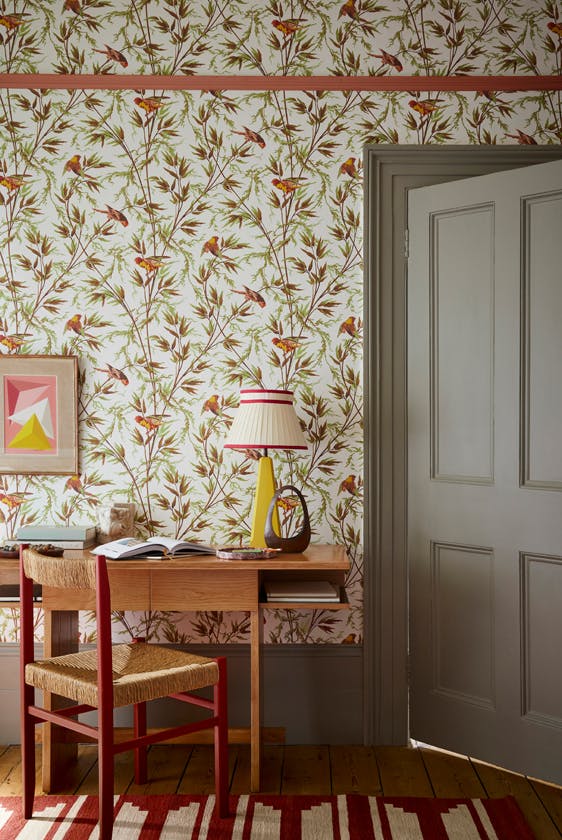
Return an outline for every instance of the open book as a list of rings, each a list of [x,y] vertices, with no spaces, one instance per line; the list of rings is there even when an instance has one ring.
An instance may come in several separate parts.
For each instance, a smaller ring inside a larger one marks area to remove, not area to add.
[[[166,537],[159,536],[149,538],[145,541],[130,537],[126,537],[91,548],[91,553],[104,555],[109,559],[121,559],[139,556],[153,555],[157,557],[196,554],[215,554],[215,548],[201,543],[184,541]]]

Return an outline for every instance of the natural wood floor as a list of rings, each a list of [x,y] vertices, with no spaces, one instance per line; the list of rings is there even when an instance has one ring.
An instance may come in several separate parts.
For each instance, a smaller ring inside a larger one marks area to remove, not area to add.
[[[562,788],[515,774],[475,760],[428,748],[265,745],[264,754],[262,792],[290,794],[325,794],[359,793],[371,795],[449,797],[491,797],[514,796],[538,840],[556,840],[562,836]],[[156,745],[149,750],[149,785],[137,786],[133,782],[132,754],[126,753],[116,757],[115,791],[133,794],[180,793],[213,793],[212,748],[208,746]],[[79,757],[68,785],[62,793],[96,794],[97,790],[97,771],[96,748],[89,745],[79,747]],[[0,796],[21,794],[20,750],[18,746],[0,747]],[[233,745],[230,749],[230,789],[233,794],[249,793],[249,748],[245,745]],[[40,759],[38,750],[38,776]]]

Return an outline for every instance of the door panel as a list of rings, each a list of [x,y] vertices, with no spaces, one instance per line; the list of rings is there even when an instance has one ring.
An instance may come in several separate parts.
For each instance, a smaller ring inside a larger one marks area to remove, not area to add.
[[[558,373],[554,370],[550,360],[562,360],[562,285],[557,254],[560,231],[562,196],[559,192],[547,195],[523,199],[522,209],[523,221],[522,313],[524,360],[523,374],[524,380],[522,418],[522,444],[525,457],[523,484],[562,490],[562,448],[551,446],[551,441],[559,434],[562,411],[562,390]]]
[[[430,311],[432,343],[430,350],[431,381],[432,385],[431,438],[432,476],[437,479],[491,483],[493,466],[492,361],[493,301],[493,206],[487,205],[431,214],[429,235],[430,287]],[[481,245],[475,254],[470,244],[475,241]]]
[[[562,288],[556,250],[562,236],[562,162],[553,163],[411,191],[409,198],[410,257],[408,267],[408,552],[410,576],[411,733],[414,739],[471,755],[531,775],[562,783],[562,686],[555,651],[562,627],[562,482],[562,389],[560,385]]]
[[[463,545],[431,543],[431,598],[434,604],[433,615],[435,626],[432,655],[434,671],[433,680],[434,690],[443,696],[462,699],[467,702],[488,708],[493,708],[495,699],[493,659],[491,655],[493,635],[493,602],[492,597],[493,557],[490,551]],[[461,661],[458,657],[458,650],[465,651]]]

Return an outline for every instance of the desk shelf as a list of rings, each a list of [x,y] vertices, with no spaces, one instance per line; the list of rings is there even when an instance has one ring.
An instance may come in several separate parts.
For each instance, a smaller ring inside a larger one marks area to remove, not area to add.
[[[340,601],[336,602],[307,600],[301,600],[292,602],[282,601],[274,601],[266,600],[265,597],[260,597],[259,607],[264,609],[285,610],[346,610],[350,608],[349,603],[345,589],[341,588],[340,593]]]

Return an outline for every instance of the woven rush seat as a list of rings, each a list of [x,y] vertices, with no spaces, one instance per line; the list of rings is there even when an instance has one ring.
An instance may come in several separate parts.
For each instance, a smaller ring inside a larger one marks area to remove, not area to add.
[[[155,699],[182,692],[195,690],[216,684],[219,678],[218,666],[215,660],[157,645],[142,643],[116,645],[112,646],[113,706],[118,707]],[[95,649],[36,661],[25,666],[25,681],[36,688],[66,697],[75,701],[98,707],[98,655]]]

